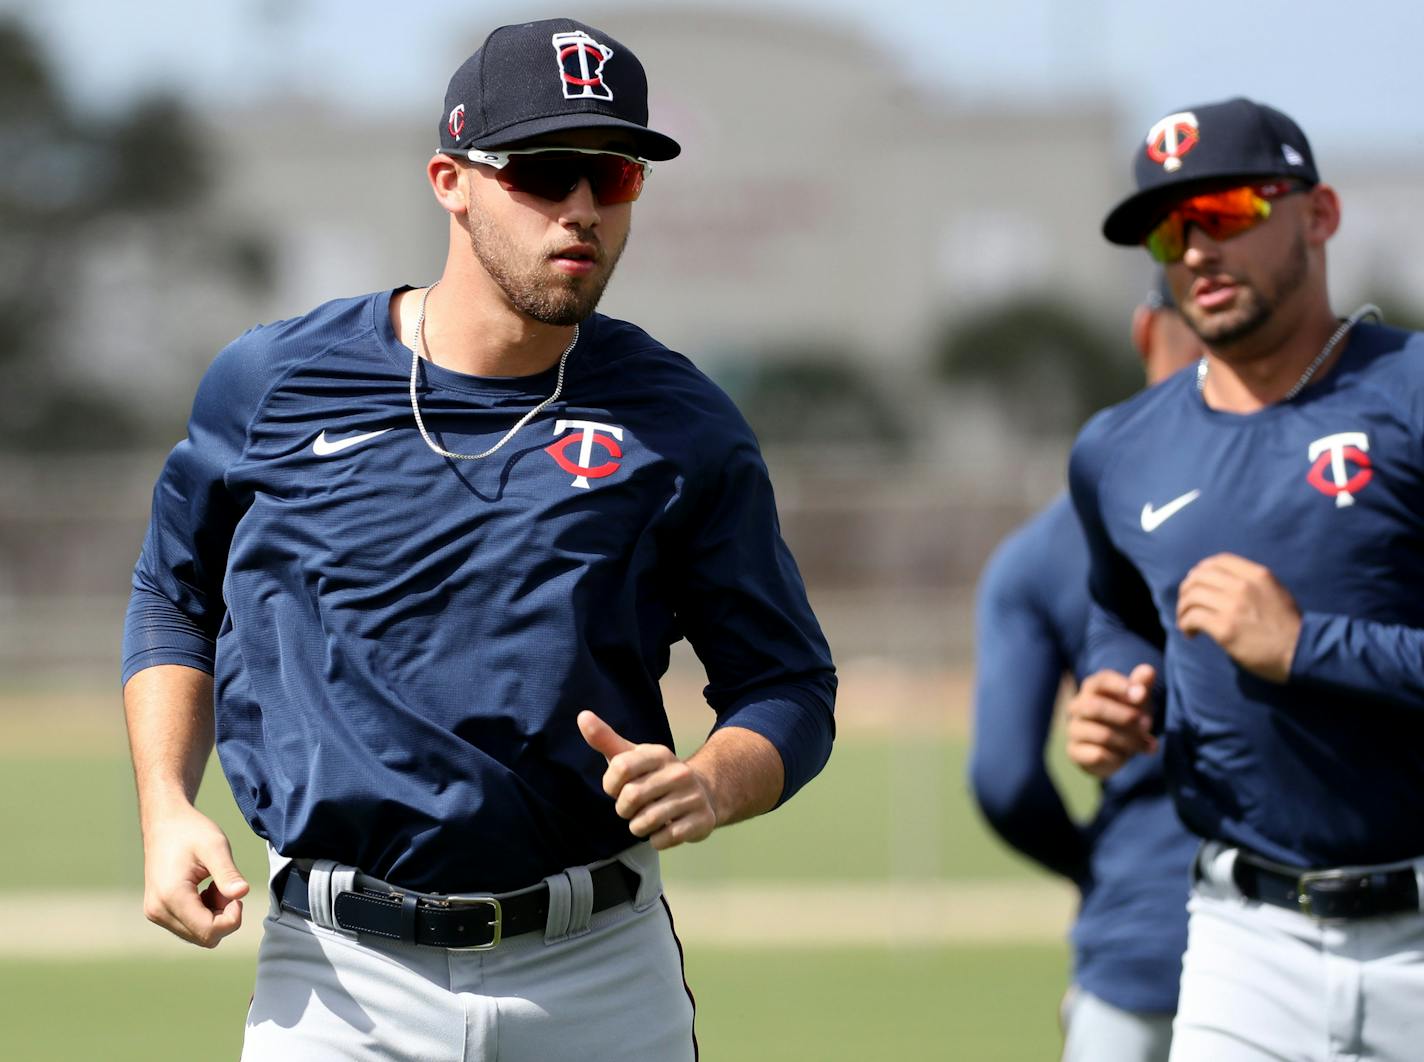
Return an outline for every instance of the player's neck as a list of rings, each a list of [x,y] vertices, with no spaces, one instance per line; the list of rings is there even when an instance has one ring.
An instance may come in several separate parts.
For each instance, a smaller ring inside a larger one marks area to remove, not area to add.
[[[1240,414],[1256,412],[1287,397],[1322,351],[1340,324],[1324,301],[1301,319],[1273,330],[1269,321],[1259,334],[1254,333],[1235,344],[1219,347],[1207,346],[1207,372],[1202,388],[1203,399],[1211,409]],[[1323,379],[1338,359],[1342,341],[1311,375],[1311,383]]]
[[[392,305],[392,322],[402,342],[408,346],[414,341],[415,325],[424,301],[426,314],[422,329],[421,356],[442,367],[473,376],[512,377],[532,375],[553,367],[573,337],[574,327],[551,326],[533,320],[513,308],[495,284],[486,275],[468,276],[449,268],[426,299],[426,288],[404,292]]]

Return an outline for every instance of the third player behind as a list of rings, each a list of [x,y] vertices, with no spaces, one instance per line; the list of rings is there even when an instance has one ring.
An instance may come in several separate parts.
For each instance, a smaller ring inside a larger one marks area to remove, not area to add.
[[[1073,986],[1064,1002],[1065,1062],[1166,1062],[1186,934],[1187,869],[1197,844],[1180,823],[1167,794],[1159,755],[1144,756],[1103,783],[1100,803],[1092,821],[1082,826],[1072,819],[1048,771],[1044,754],[1063,676],[1085,677],[1089,552],[1066,493],[1003,541],[986,567],[978,588],[973,743],[970,778],[976,801],[993,829],[1015,849],[1077,886],[1083,896],[1072,934],[1074,958]],[[1201,345],[1180,317],[1161,275],[1132,318],[1132,341],[1141,355],[1148,384],[1156,384],[1198,360]]]
[[[1343,1058],[1418,1059],[1424,1038],[1424,932],[1419,884],[1424,862],[1424,468],[1424,337],[1365,321],[1371,306],[1340,320],[1330,306],[1325,246],[1340,225],[1340,198],[1319,176],[1307,138],[1287,115],[1248,100],[1237,99],[1175,111],[1154,124],[1135,155],[1136,190],[1105,219],[1104,233],[1115,244],[1143,244],[1164,267],[1182,313],[1207,348],[1200,366],[1095,417],[1074,446],[1069,482],[1091,554],[1090,676],[1070,705],[1069,755],[1101,778],[1155,743],[1146,726],[1160,631],[1165,630],[1165,761],[1170,789],[1185,823],[1206,840],[1197,861],[1172,1058],[1176,1062]]]

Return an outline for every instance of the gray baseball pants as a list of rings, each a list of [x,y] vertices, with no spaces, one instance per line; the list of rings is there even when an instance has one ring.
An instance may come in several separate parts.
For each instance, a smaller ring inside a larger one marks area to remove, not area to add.
[[[693,1002],[684,982],[681,952],[661,890],[656,852],[643,843],[618,856],[641,874],[642,883],[633,902],[590,915],[587,876],[575,872],[549,878],[562,899],[552,904],[548,929],[507,938],[492,950],[473,952],[355,937],[328,920],[335,894],[353,882],[352,867],[312,873],[309,887],[312,921],[272,904],[259,953],[255,992],[245,1028],[243,1062],[394,1062],[557,1062],[565,1059],[583,1062],[693,1062]]]
[[[1415,1062],[1424,1057],[1424,914],[1417,913],[1329,922],[1244,898],[1231,878],[1232,849],[1202,860],[1203,876],[1189,902],[1189,934],[1171,1053],[1171,1062],[1294,1062],[1376,1060]]]

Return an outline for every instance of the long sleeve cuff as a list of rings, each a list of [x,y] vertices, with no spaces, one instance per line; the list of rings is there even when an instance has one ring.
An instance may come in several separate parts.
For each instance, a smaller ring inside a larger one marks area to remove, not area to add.
[[[162,595],[136,586],[131,595],[125,619],[122,680],[123,685],[137,672],[156,665],[177,664],[188,666],[211,674],[214,669],[215,641],[188,616]]]
[[[1424,708],[1424,630],[1345,616],[1306,611],[1302,616],[1301,628],[1290,670],[1290,681],[1325,683],[1373,698],[1417,708]]]
[[[828,760],[835,733],[833,713],[834,696],[832,690],[817,684],[785,685],[756,691],[721,712],[714,730],[731,725],[757,732],[775,747],[782,760],[785,784],[776,806],[785,802],[820,771]]]

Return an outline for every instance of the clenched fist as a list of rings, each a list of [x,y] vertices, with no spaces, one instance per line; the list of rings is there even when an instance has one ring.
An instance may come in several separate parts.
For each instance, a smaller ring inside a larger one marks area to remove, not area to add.
[[[1067,751],[1070,759],[1086,772],[1101,779],[1111,776],[1132,756],[1157,750],[1157,739],[1151,732],[1152,718],[1151,687],[1156,676],[1155,667],[1140,663],[1127,677],[1113,670],[1102,670],[1087,677],[1067,706]]]
[[[1292,596],[1264,566],[1227,552],[1206,558],[1194,566],[1179,586],[1176,617],[1178,627],[1189,639],[1203,632],[1215,640],[1239,666],[1262,678],[1281,684],[1287,681],[1301,626],[1301,614]]]

